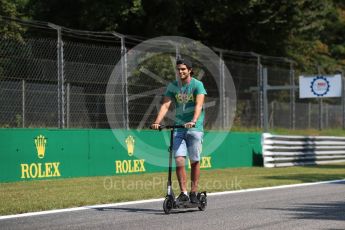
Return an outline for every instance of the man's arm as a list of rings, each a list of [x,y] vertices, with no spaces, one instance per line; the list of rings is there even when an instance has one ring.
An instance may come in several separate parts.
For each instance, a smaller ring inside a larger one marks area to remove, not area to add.
[[[156,119],[152,125],[151,126],[152,129],[159,129],[160,124],[163,119],[168,111],[172,101],[170,97],[165,96],[159,112]]]
[[[189,122],[185,124],[186,128],[192,128],[194,126],[198,119],[201,113],[203,107],[205,96],[204,94],[198,94],[196,97],[195,108],[193,117],[192,121]]]

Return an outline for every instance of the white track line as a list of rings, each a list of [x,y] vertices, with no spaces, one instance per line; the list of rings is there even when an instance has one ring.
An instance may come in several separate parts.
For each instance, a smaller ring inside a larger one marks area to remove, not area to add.
[[[102,204],[89,206],[78,207],[74,208],[60,209],[44,211],[36,212],[31,212],[27,213],[10,215],[0,216],[0,220],[3,220],[24,217],[29,217],[49,214],[53,214],[60,213],[76,211],[88,210],[92,209],[101,208],[114,207],[128,205],[136,204],[140,204],[154,202],[163,201],[163,197],[158,199],[154,199],[134,201],[117,203],[106,204]],[[230,191],[210,193],[206,194],[209,196],[213,196],[231,194],[250,192],[263,191],[269,190],[280,189],[299,187],[316,185],[323,184],[336,183],[345,182],[345,178],[340,180],[324,181],[320,182],[306,183],[287,185],[268,187],[248,189]]]
[[[297,184],[285,185],[269,187],[254,188],[250,189],[246,189],[230,191],[219,192],[213,193],[209,193],[208,196],[212,196],[221,195],[238,193],[251,192],[261,191],[279,189],[291,188],[309,186],[323,184],[338,183],[345,182],[345,179],[341,179],[339,180],[324,181],[318,182],[305,183]],[[1,216],[0,218],[1,220]]]

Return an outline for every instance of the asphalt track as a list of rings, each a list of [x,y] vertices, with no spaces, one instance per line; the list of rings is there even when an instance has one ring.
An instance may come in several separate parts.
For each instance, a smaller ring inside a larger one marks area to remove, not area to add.
[[[309,229],[328,229],[336,230],[345,229],[345,180],[336,182],[292,187],[286,187],[220,194],[215,194],[208,197],[208,205],[206,211],[200,211],[196,209],[178,210],[169,215],[165,215],[162,210],[162,200],[124,205],[104,206],[95,206],[82,210],[23,217],[13,217],[6,219],[0,219],[0,229],[97,229],[148,229],[152,230],[161,229],[191,229],[195,230],[236,229]]]

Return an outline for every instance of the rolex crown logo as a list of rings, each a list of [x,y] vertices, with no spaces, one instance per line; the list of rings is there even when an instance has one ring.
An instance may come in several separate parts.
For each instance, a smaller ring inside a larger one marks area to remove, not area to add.
[[[35,138],[35,145],[37,150],[38,158],[42,159],[43,157],[44,159],[45,153],[45,149],[47,141],[47,139],[42,135],[40,135]]]
[[[134,152],[134,145],[135,141],[133,137],[130,135],[126,138],[125,142],[126,142],[128,154],[129,156],[133,156]]]

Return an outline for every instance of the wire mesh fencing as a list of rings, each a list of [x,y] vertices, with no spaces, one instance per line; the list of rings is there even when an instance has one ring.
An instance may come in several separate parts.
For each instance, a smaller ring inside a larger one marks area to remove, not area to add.
[[[16,22],[24,28],[19,40],[0,35],[0,127],[9,127],[28,128],[32,127],[75,128],[122,128],[140,129],[147,128],[154,120],[158,112],[167,84],[176,79],[175,59],[181,52],[172,46],[169,52],[163,53],[156,47],[141,51],[136,49],[137,45],[142,44],[144,40],[109,32],[96,32],[73,30],[48,23],[20,21]],[[208,62],[207,55],[191,53],[189,57],[193,60],[195,77],[203,82],[208,93],[205,105],[205,128],[216,130],[227,130],[232,127],[263,129],[266,123],[268,129],[281,128],[295,129],[318,128],[321,120],[323,128],[335,128],[344,126],[344,98],[324,100],[321,106],[316,99],[299,99],[297,90],[298,76],[295,72],[293,62],[285,58],[271,57],[250,52],[239,52],[212,48],[213,52],[217,55],[217,60],[207,69],[204,64]],[[172,106],[164,122],[168,123],[174,120],[174,108]],[[263,83],[265,73],[269,87],[267,95],[263,95]],[[233,107],[234,97],[237,103]]]

